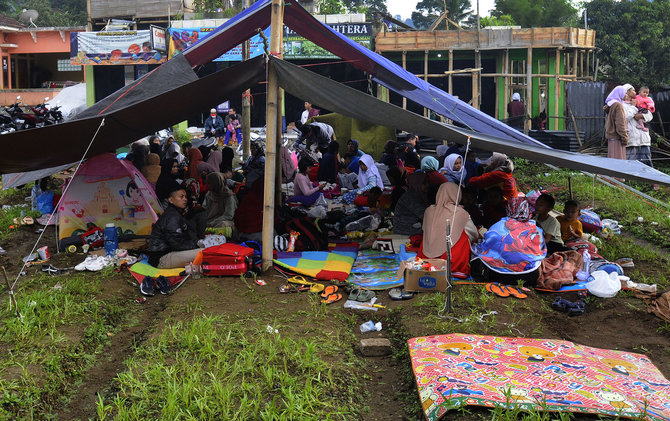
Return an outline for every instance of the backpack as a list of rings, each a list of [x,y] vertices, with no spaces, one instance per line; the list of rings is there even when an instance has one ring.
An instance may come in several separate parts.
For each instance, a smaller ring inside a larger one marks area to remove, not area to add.
[[[319,226],[319,220],[308,217],[302,217],[289,220],[284,225],[284,229],[287,234],[294,230],[300,234],[296,240],[294,251],[314,251],[327,250],[328,246],[328,242],[327,231],[323,229]]]

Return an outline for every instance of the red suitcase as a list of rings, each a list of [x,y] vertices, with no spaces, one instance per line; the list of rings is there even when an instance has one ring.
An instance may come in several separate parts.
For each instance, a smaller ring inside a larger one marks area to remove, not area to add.
[[[254,249],[236,244],[230,243],[227,243],[207,248],[202,251],[202,271],[205,276],[234,276],[238,275],[253,276],[254,263],[253,260]]]

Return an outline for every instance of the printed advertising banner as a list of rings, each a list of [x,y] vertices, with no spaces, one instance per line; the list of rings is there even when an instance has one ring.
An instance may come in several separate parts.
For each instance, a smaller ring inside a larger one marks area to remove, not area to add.
[[[330,59],[338,57],[299,35],[287,27],[284,28],[284,43],[283,50],[284,54],[283,59]],[[372,27],[370,23],[345,23],[343,24],[328,24],[328,26],[369,49],[372,49]]]
[[[149,30],[127,31],[74,32],[70,34],[71,53],[70,60],[72,65],[112,65],[135,64],[158,64],[167,60],[165,53],[153,50],[151,46],[151,35]]]
[[[207,36],[216,28],[212,27],[202,27],[200,28],[170,28],[169,57],[171,58],[183,51],[199,40]],[[239,45],[212,61],[242,61],[242,46]],[[255,35],[250,40],[250,58],[253,58],[264,53],[263,41],[259,35]],[[267,28],[264,31],[264,35],[269,38],[271,29]]]

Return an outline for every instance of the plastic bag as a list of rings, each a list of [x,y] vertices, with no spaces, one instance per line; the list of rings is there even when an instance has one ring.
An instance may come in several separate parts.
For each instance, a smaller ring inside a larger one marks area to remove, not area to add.
[[[592,273],[591,276],[592,280],[586,284],[587,290],[592,294],[598,297],[605,298],[611,298],[615,296],[621,288],[621,283],[618,278],[618,274],[614,272],[608,274],[607,272],[598,270]]]
[[[49,214],[53,213],[54,209],[53,202],[53,191],[47,190],[36,197],[35,201],[36,209],[33,209],[38,211],[42,214]]]

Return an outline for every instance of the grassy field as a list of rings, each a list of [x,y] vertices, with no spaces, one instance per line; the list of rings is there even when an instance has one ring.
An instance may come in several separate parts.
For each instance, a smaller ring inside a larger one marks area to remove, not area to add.
[[[19,280],[17,295],[21,318],[10,308],[6,286],[0,287],[0,295],[5,305],[0,308],[0,419],[142,419],[383,420],[423,419],[406,343],[412,337],[452,332],[540,338],[562,338],[588,345],[646,353],[667,377],[670,373],[670,325],[647,313],[644,304],[631,293],[622,293],[610,300],[590,298],[585,316],[559,319],[549,305],[556,295],[531,292],[527,300],[501,300],[476,285],[456,285],[453,290],[453,313],[444,314],[445,294],[426,294],[404,302],[391,302],[383,292],[378,296],[388,308],[375,313],[342,309],[341,304],[326,306],[313,294],[278,294],[281,277],[264,274],[265,288],[239,278],[208,278],[189,281],[173,295],[152,297],[144,305],[136,302],[139,292],[127,272],[72,273],[50,277],[31,267]],[[590,177],[519,161],[518,174],[523,190],[549,187],[557,198],[559,210],[568,197],[567,180],[571,176],[574,197],[584,206],[593,203],[600,214],[617,220],[625,227],[623,234],[599,244],[599,250],[606,258],[633,257],[637,266],[628,273],[636,282],[657,283],[662,290],[668,287],[669,264],[666,233],[670,226],[667,211],[648,205],[625,192],[594,182]],[[447,420],[503,420],[606,419],[592,416],[479,408],[463,408],[449,412]],[[3,260],[12,280],[21,266],[20,257],[37,237],[32,228],[7,229],[20,208],[0,210],[0,246],[21,249]],[[393,355],[386,358],[363,358],[357,348],[360,338],[386,336],[393,343]],[[81,255],[60,254],[51,260],[57,267],[71,266],[84,259]],[[382,333],[361,334],[357,326],[370,319],[383,322]],[[15,190],[0,197],[0,202],[17,204],[28,194]],[[647,189],[648,193],[666,201],[665,192]]]

